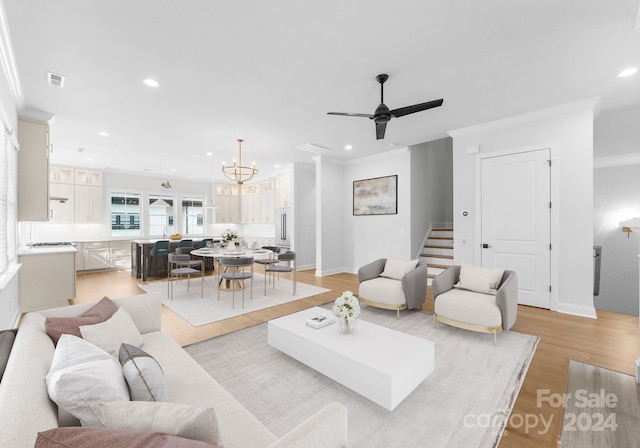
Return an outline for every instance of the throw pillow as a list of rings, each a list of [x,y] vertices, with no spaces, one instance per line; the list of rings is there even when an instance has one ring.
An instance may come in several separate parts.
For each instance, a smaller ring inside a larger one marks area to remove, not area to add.
[[[129,393],[119,362],[106,352],[87,341],[72,335],[64,334],[60,339],[54,353],[50,370],[46,377],[46,383],[49,396],[55,403],[79,419],[83,426],[102,426],[96,412],[96,408],[100,402],[121,401],[130,401]]]
[[[16,333],[15,330],[8,330],[0,332],[0,382],[3,376],[13,344],[15,340]]]
[[[71,427],[67,428],[56,428],[38,433],[34,448],[67,448],[71,447],[78,448],[119,447],[154,448],[215,448],[214,445],[166,434],[126,430],[112,430],[104,428],[92,428]]]
[[[131,400],[138,401],[168,401],[168,393],[163,371],[155,358],[139,348],[129,344],[122,344],[119,351],[119,360],[122,366],[124,376],[128,386]]]
[[[62,334],[71,334],[82,338],[79,328],[82,325],[89,325],[105,321],[111,317],[118,309],[117,305],[107,297],[105,297],[94,306],[79,316],[72,317],[58,318],[47,317],[45,321],[45,328],[47,333],[54,343],[55,346]]]
[[[142,346],[144,342],[140,333],[132,319],[128,313],[124,308],[119,308],[112,317],[103,322],[92,325],[83,325],[79,327],[83,338],[101,348],[116,358],[118,358],[119,349],[122,343],[127,343],[136,346]]]
[[[504,269],[497,268],[493,269],[484,268],[468,264],[463,262],[460,269],[459,282],[453,286],[460,288],[487,294],[496,294],[504,273]]]
[[[220,444],[217,418],[213,408],[166,402],[130,401],[132,402],[112,402],[102,404],[98,409],[100,419],[106,428],[159,432],[201,441],[213,444]]]
[[[381,276],[390,278],[398,280],[401,280],[403,276],[415,269],[418,264],[419,260],[418,259],[412,260],[402,260],[389,257],[391,258],[387,258],[384,269]]]

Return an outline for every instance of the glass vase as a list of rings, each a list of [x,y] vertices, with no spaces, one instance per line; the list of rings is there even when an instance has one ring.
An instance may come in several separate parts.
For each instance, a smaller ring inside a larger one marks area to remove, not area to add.
[[[353,332],[355,329],[357,321],[356,319],[350,320],[346,318],[342,318],[344,319],[338,319],[339,329],[340,327],[341,332],[345,334],[349,334]]]

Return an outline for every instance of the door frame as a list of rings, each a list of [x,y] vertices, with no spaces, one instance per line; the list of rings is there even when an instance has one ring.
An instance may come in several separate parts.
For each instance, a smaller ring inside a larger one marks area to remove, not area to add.
[[[559,142],[551,142],[527,146],[475,154],[475,208],[478,212],[474,219],[474,233],[477,237],[474,252],[475,265],[479,265],[481,261],[481,222],[482,212],[481,183],[482,159],[511,155],[539,150],[549,149],[552,164],[550,168],[550,199],[552,203],[550,218],[550,236],[552,248],[550,252],[550,281],[551,285],[550,310],[558,311],[558,307],[560,287],[559,258],[560,253],[559,228],[559,214],[560,210],[559,189],[560,160],[559,153]]]

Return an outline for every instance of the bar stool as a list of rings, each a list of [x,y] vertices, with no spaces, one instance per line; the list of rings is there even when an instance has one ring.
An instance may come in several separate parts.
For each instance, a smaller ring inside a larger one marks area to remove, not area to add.
[[[170,251],[170,244],[169,240],[157,240],[154,244],[150,251],[150,262],[148,267],[147,278],[150,274],[150,267],[155,257],[155,265],[154,276],[157,277],[158,271],[158,260],[160,259],[164,260],[169,255]]]

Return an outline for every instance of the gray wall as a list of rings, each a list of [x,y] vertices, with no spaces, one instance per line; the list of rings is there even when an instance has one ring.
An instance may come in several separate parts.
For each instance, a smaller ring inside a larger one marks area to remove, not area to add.
[[[601,115],[594,123],[594,197],[594,245],[602,245],[600,293],[594,300],[595,308],[637,316],[639,312],[639,271],[640,235],[632,233],[628,236],[622,231],[620,222],[636,217],[640,217],[640,167],[638,153],[640,146],[640,109],[630,109]],[[596,168],[601,165],[614,165],[601,168]]]
[[[453,222],[453,142],[451,137],[424,143],[410,147],[411,191],[411,255],[417,257],[421,251],[421,245],[431,223],[438,222]]]

